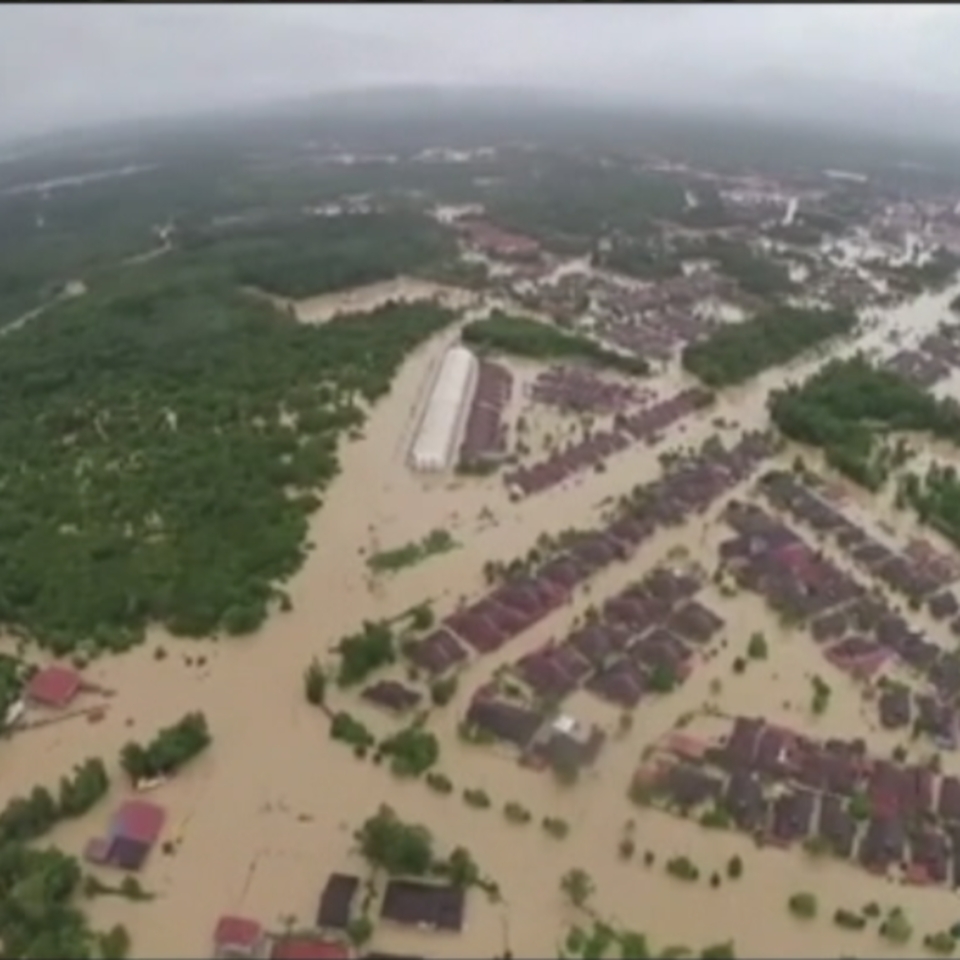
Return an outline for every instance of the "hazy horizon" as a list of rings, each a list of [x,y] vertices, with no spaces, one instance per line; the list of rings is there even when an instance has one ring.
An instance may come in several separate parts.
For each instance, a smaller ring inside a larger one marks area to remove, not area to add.
[[[960,68],[952,54],[960,35],[960,8],[927,4],[882,6],[694,5],[343,5],[167,6],[145,5],[75,6],[52,4],[0,7],[0,140],[131,119],[266,106],[274,102],[357,88],[406,86],[540,90],[644,107],[750,110],[783,117],[858,123],[870,127],[955,137],[948,122],[960,98]]]

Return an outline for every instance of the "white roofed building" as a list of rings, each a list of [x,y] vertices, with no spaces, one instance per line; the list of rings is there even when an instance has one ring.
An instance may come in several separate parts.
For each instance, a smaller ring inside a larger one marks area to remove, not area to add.
[[[444,356],[432,388],[411,449],[410,460],[414,469],[421,471],[442,471],[449,466],[476,384],[478,368],[477,358],[469,349],[459,345],[450,348]]]

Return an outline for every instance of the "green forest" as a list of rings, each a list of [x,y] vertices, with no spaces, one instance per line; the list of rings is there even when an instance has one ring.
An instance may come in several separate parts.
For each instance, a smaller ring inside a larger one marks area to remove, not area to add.
[[[744,293],[764,299],[781,298],[795,291],[795,284],[791,281],[788,266],[772,258],[753,251],[747,244],[715,236],[710,237],[687,246],[684,253],[687,258],[694,256],[711,261],[722,275],[736,282]]]
[[[930,464],[925,474],[907,473],[901,480],[897,495],[898,506],[909,506],[914,509],[919,520],[936,528],[955,545],[960,547],[960,480],[955,467],[950,464],[941,465],[935,462]]]
[[[337,438],[363,425],[363,407],[386,394],[398,365],[413,348],[451,322],[453,315],[433,305],[388,305],[368,315],[343,317],[321,327],[301,325],[248,296],[211,282],[205,272],[176,271],[164,259],[153,265],[125,269],[84,296],[56,306],[4,342],[0,357],[0,548],[0,624],[35,637],[56,652],[124,648],[140,640],[146,623],[157,620],[179,635],[250,632],[261,624],[273,602],[287,602],[275,585],[292,575],[305,559],[307,518],[338,471]]]
[[[705,340],[685,347],[682,356],[683,367],[713,388],[739,384],[768,369],[788,362],[807,350],[833,337],[851,333],[858,323],[854,314],[839,311],[795,308],[783,304],[767,308],[752,318],[740,323],[721,326]]]
[[[177,245],[192,258],[199,258],[212,269],[221,269],[229,281],[296,300],[394,278],[402,274],[439,264],[455,255],[456,248],[451,234],[424,216],[405,212],[392,212],[343,216],[281,217],[260,218],[219,228],[208,226],[183,231]]]
[[[960,268],[960,257],[943,247],[938,247],[932,255],[921,263],[911,262],[895,264],[884,259],[868,260],[865,265],[879,276],[886,280],[890,288],[906,296],[916,296],[926,292],[940,292],[950,285]]]
[[[643,358],[628,356],[604,347],[589,337],[566,331],[526,317],[511,316],[495,310],[488,318],[465,324],[461,334],[463,342],[482,351],[499,352],[529,359],[546,361],[557,360],[581,360],[629,374],[641,376],[649,373],[649,365]]]
[[[960,410],[953,404],[938,400],[896,373],[873,366],[862,354],[849,359],[831,361],[804,382],[772,394],[768,402],[772,420],[788,438],[823,450],[828,462],[855,482],[870,489],[879,489],[886,481],[891,463],[885,442],[887,435],[899,431],[921,432],[955,443],[960,443]]]
[[[316,165],[291,166],[287,171],[262,169],[234,156],[219,156],[216,163],[191,156],[163,169],[89,183],[82,187],[0,196],[0,326],[54,297],[69,280],[89,280],[114,271],[120,263],[161,247],[160,228],[164,228],[175,251],[188,250],[193,268],[203,267],[230,282],[259,287],[284,296],[301,297],[390,278],[407,271],[435,271],[453,263],[453,235],[417,209],[424,204],[399,195],[396,188],[408,182],[423,189],[432,178],[439,194],[445,182],[444,170],[420,165],[317,169]],[[340,217],[304,215],[304,209],[354,193],[379,192],[378,213]],[[465,170],[450,173],[462,180]]]
[[[621,273],[639,280],[648,281],[663,280],[681,275],[683,271],[682,260],[673,254],[658,240],[652,238],[645,240],[623,239],[615,240],[609,249],[593,254],[592,263],[596,267]]]
[[[681,219],[686,208],[685,193],[679,181],[660,174],[640,173],[626,167],[605,167],[597,163],[554,157],[535,167],[531,175],[510,180],[487,200],[488,213],[493,220],[504,227],[537,238],[546,248],[561,252],[587,252],[599,237],[617,231],[636,238],[648,235],[657,219]]]

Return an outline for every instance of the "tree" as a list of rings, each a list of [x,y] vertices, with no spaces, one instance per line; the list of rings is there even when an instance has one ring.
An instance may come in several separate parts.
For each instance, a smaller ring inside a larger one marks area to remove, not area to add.
[[[417,777],[424,773],[437,763],[440,754],[439,741],[433,733],[414,725],[402,730],[382,742],[379,749],[382,754],[391,758],[391,771],[399,776]]]
[[[320,707],[325,705],[326,685],[326,675],[318,660],[314,657],[304,673],[304,695],[309,704]]]
[[[99,937],[99,948],[103,960],[125,960],[129,953],[131,945],[129,933],[123,925],[118,924]]]
[[[881,936],[895,944],[906,944],[912,937],[913,929],[901,907],[895,907],[890,912],[881,925],[879,931]]]
[[[26,324],[16,347],[1,358],[0,484],[4,490],[0,544],[5,559],[0,598],[5,623],[42,642],[56,655],[70,655],[86,643],[105,651],[121,651],[142,640],[151,622],[181,634],[246,633],[259,626],[278,600],[276,585],[293,575],[307,557],[308,518],[339,471],[338,438],[362,425],[367,407],[387,392],[394,372],[413,348],[454,321],[453,313],[428,303],[396,304],[320,326],[294,324],[268,304],[240,292],[237,281],[267,283],[289,289],[337,286],[348,277],[383,276],[384,269],[446,248],[450,234],[419,213],[347,218],[263,218],[256,227],[208,228],[177,237],[192,252],[139,268],[100,269],[86,295],[55,303],[44,316],[62,335],[53,338]],[[33,238],[54,258],[45,269],[65,269],[56,229]],[[5,244],[0,271],[0,306],[11,253]],[[74,270],[93,266],[88,254],[76,255]],[[78,499],[77,476],[93,494]]]
[[[58,807],[60,816],[73,818],[83,815],[95,805],[109,790],[109,777],[102,760],[98,758],[94,758],[77,767],[72,777],[63,777],[60,782]]]
[[[874,364],[861,353],[848,359],[830,361],[801,384],[773,393],[768,401],[771,418],[783,434],[792,440],[821,449],[829,465],[867,489],[877,489],[884,483],[889,472],[889,458],[883,454],[889,429],[922,432],[955,444],[960,436],[960,412],[950,403],[937,398],[906,378],[887,368]]]
[[[350,920],[347,927],[347,935],[351,943],[356,947],[361,947],[369,941],[373,933],[373,924],[367,916],[361,915]]]
[[[813,676],[812,681],[813,693],[811,707],[814,714],[819,715],[823,714],[826,710],[829,704],[832,691],[830,686],[823,679],[818,676]]]
[[[735,951],[733,941],[726,941],[721,943],[716,944],[705,947],[700,953],[700,960],[735,960]]]
[[[430,629],[433,625],[435,621],[433,610],[427,603],[422,603],[413,609],[411,617],[411,626],[418,631],[425,631]]]
[[[58,805],[47,788],[37,786],[27,797],[13,797],[0,812],[0,837],[4,842],[33,840],[42,836],[57,822],[59,815]]]
[[[676,687],[678,682],[676,673],[669,665],[662,663],[656,663],[651,673],[649,682],[650,688],[656,692],[663,693],[669,693]]]
[[[788,901],[788,910],[795,916],[802,919],[811,919],[816,916],[818,909],[818,905],[816,897],[812,893],[804,892],[800,892],[792,895]]]
[[[848,811],[853,818],[860,821],[865,821],[869,819],[872,814],[872,805],[868,796],[861,792],[857,792],[850,798],[848,806]]]
[[[399,819],[390,807],[382,804],[376,815],[367,819],[356,834],[361,853],[370,864],[381,868],[391,875],[423,876],[427,874],[434,860],[432,836],[425,826],[408,824]]]
[[[444,679],[439,679],[433,682],[430,687],[430,691],[431,699],[435,706],[442,707],[447,705],[455,695],[458,687],[458,681],[456,676],[452,676]]]
[[[740,857],[735,855],[729,859],[727,866],[727,876],[732,880],[738,879],[742,876],[743,870],[743,863]]]
[[[184,765],[209,747],[211,738],[204,713],[196,711],[184,715],[176,724],[160,730],[154,738],[145,747],[132,741],[123,747],[121,753],[121,765],[133,783],[146,779],[172,775]]]
[[[593,894],[594,888],[593,880],[587,872],[580,868],[572,868],[563,875],[560,884],[561,889],[572,905],[578,908],[582,908]]]
[[[772,367],[787,363],[806,351],[832,338],[853,332],[857,324],[856,314],[844,311],[798,308],[780,304],[766,309],[749,320],[737,324],[721,326],[708,338],[685,347],[682,356],[683,368],[697,376],[708,386],[716,388],[739,384]]]
[[[747,651],[747,655],[750,659],[759,660],[763,660],[767,658],[768,654],[768,648],[766,640],[762,633],[756,632],[751,635],[748,645]]]
[[[645,936],[641,933],[630,931],[625,931],[620,933],[619,939],[620,953],[622,960],[646,960],[650,957],[649,947]]]
[[[585,360],[633,375],[649,374],[649,365],[642,358],[630,356],[605,348],[597,341],[581,334],[562,330],[557,326],[522,316],[509,316],[496,309],[488,318],[470,322],[462,328],[461,336],[465,344],[483,350],[488,350],[536,360],[566,359],[575,358]]]
[[[446,865],[446,874],[454,885],[463,888],[468,888],[478,883],[480,879],[480,871],[471,854],[465,847],[458,846],[451,852]]]
[[[361,632],[342,638],[337,648],[341,658],[337,681],[340,686],[345,688],[357,685],[368,677],[372,672],[395,661],[396,655],[393,636],[389,626],[383,622],[364,622]]]

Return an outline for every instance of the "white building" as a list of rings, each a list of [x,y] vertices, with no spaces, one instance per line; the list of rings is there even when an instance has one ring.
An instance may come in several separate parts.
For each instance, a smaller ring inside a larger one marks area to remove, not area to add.
[[[411,449],[410,459],[414,469],[422,471],[442,471],[450,464],[461,427],[471,402],[477,379],[478,361],[472,352],[461,346],[454,346],[447,351],[442,361]]]

